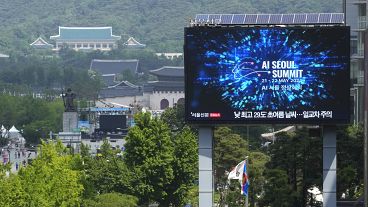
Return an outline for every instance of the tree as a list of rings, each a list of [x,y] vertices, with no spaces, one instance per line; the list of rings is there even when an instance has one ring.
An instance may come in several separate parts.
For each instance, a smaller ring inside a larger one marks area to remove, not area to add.
[[[214,146],[214,157],[215,179],[215,186],[219,189],[221,197],[220,199],[222,203],[224,201],[225,193],[228,184],[227,177],[227,173],[231,171],[233,167],[234,167],[240,162],[245,159],[246,156],[249,155],[248,147],[248,143],[237,134],[233,133],[230,128],[226,127],[218,127],[214,132],[214,137],[215,141]],[[238,199],[241,197],[237,196],[233,199]],[[240,189],[237,193],[240,194]]]
[[[291,188],[294,192],[291,197],[293,200],[293,206],[305,206],[309,201],[307,189],[315,186],[321,189],[322,183],[322,139],[318,137],[308,137],[308,129],[304,128],[291,133],[281,133],[277,134],[277,141],[269,147],[270,162],[267,165],[268,170],[277,169],[283,170],[287,175],[288,183],[284,188]],[[265,193],[265,197],[270,196]],[[265,180],[269,179],[267,176]]]
[[[338,130],[337,137],[337,196],[341,197],[344,192],[345,198],[350,200],[359,198],[362,194],[357,192],[361,191],[360,189],[364,182],[364,169],[360,166],[363,166],[364,160],[363,152],[364,140],[364,131],[362,125],[351,125]]]
[[[25,191],[20,178],[13,174],[8,177],[4,177],[0,178],[0,206],[9,207],[16,206],[20,207],[25,206],[27,206],[28,202],[27,200],[29,199],[26,192]]]
[[[266,181],[265,188],[265,195],[262,201],[261,205],[274,206],[284,207],[293,206],[293,199],[291,199],[295,193],[288,184],[288,177],[287,173],[283,170],[279,169],[271,169],[273,170],[266,171],[267,183]]]
[[[80,172],[71,168],[73,156],[65,154],[65,149],[61,143],[62,142],[52,143],[54,142],[47,143],[43,142],[40,146],[40,155],[29,165],[19,170],[18,174],[10,174],[9,177],[0,176],[0,205],[3,206],[57,206],[80,206],[80,196],[84,187],[80,183]]]
[[[189,127],[185,127],[183,130],[173,137],[174,151],[174,159],[172,163],[174,178],[170,184],[166,186],[168,196],[164,203],[161,204],[164,206],[169,206],[171,202],[172,206],[183,206],[189,194],[190,189],[192,188],[197,177],[198,171],[198,147],[196,138],[195,134],[191,131]]]
[[[93,158],[89,157],[84,157],[83,160],[84,160],[83,171],[85,172],[85,176],[83,179],[83,183],[85,187],[84,196],[86,198],[90,198],[98,194],[107,193],[117,192],[127,194],[131,194],[134,188],[131,184],[131,182],[133,175],[121,158],[112,153],[112,151],[107,155],[102,152],[102,156]]]
[[[132,186],[135,187],[134,192],[140,200],[140,203],[158,202],[162,206],[182,206],[188,198],[188,193],[193,186],[197,176],[197,166],[198,160],[196,135],[187,126],[179,131],[172,132],[164,121],[156,118],[151,118],[150,113],[140,113],[135,116],[135,121],[136,125],[130,129],[126,138],[125,150],[123,156],[127,166],[130,168],[133,174]]]
[[[246,156],[250,154],[248,150],[248,143],[237,134],[232,133],[231,129],[226,127],[220,127],[215,130],[214,135],[215,142],[214,147],[214,161],[215,165],[214,166],[216,174],[215,173],[215,178],[217,185],[225,185],[227,182],[227,176],[226,172],[230,172],[234,166],[235,166],[240,162],[245,159]]]
[[[89,199],[84,201],[82,207],[129,207],[133,207],[137,206],[138,199],[134,196],[126,195],[118,193],[104,193],[106,194],[101,194],[97,196],[93,199]]]
[[[248,164],[247,168],[248,170],[248,175],[250,183],[249,190],[249,201],[254,207],[256,202],[257,203],[262,199],[260,199],[264,193],[265,189],[264,184],[265,186],[266,180],[265,173],[267,169],[266,164],[270,161],[270,157],[264,153],[263,153],[259,151],[251,151],[248,160]]]
[[[184,105],[180,104],[178,104],[171,108],[168,108],[162,113],[161,118],[170,128],[173,132],[181,131],[184,127],[185,126],[184,113]]]
[[[80,203],[80,196],[84,187],[80,183],[80,172],[71,169],[72,156],[64,154],[65,150],[60,141],[57,143],[47,143],[43,142],[40,146],[40,155],[33,161],[31,165],[25,168],[21,168],[18,174],[21,184],[26,196],[27,206],[78,206]]]
[[[172,167],[173,156],[174,156],[173,144],[170,137],[170,131],[166,124],[157,118],[151,119],[151,113],[138,113],[135,117],[135,121],[136,125],[129,130],[126,140],[124,158],[127,165],[134,174],[133,183],[135,194],[140,199],[140,203],[148,203],[151,201],[155,201],[162,203],[167,199],[168,195],[165,188],[167,186],[171,183],[174,178],[174,171]]]

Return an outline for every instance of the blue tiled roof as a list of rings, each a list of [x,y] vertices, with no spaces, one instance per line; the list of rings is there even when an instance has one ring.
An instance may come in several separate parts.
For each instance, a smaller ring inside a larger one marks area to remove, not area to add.
[[[119,40],[122,36],[118,36],[112,35],[112,27],[59,27],[59,35],[51,36],[50,39],[65,40]]]

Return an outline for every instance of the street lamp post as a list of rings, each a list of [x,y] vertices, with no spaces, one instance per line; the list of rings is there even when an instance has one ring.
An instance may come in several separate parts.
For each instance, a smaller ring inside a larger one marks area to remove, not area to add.
[[[10,156],[11,158],[11,153],[9,149],[9,145],[7,146],[8,158],[8,162],[9,164],[11,160]]]

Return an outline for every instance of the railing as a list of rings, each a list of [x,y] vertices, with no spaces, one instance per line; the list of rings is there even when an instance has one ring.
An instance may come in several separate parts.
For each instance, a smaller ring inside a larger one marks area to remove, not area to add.
[[[367,29],[367,16],[361,16],[359,17],[358,18],[358,29]]]
[[[364,48],[358,48],[357,51],[357,55],[360,56],[364,56]]]
[[[360,70],[358,72],[357,80],[357,84],[364,84],[364,71]]]

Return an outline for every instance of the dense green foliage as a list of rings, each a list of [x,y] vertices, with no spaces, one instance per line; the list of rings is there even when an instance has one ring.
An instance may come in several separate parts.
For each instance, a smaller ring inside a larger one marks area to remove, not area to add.
[[[28,144],[35,143],[39,143],[39,139],[48,137],[50,131],[57,132],[61,131],[62,112],[64,111],[64,107],[61,99],[57,99],[53,101],[38,98],[34,98],[30,96],[19,97],[19,96],[4,95],[0,95],[0,124],[4,125],[8,129],[13,125],[17,127],[22,133],[26,140]]]
[[[180,206],[184,204],[189,189],[194,183],[196,177],[197,155],[197,143],[194,135],[187,127],[178,133],[172,134],[167,124],[161,120],[156,118],[152,119],[150,113],[138,113],[135,118],[136,125],[130,129],[126,140],[124,156],[124,160],[136,177],[134,178],[134,194],[137,194],[140,199],[140,203],[147,204],[153,201],[157,202],[162,206]]]
[[[276,174],[268,174],[270,177],[266,178],[271,181],[279,179],[283,179],[283,177],[287,176],[288,185],[285,186],[285,195],[280,195],[289,199],[288,200],[282,201],[284,206],[307,206],[307,189],[315,186],[322,190],[322,141],[321,137],[310,138],[308,134],[308,130],[304,129],[302,130],[298,130],[294,133],[281,133],[277,136],[277,140],[274,144],[270,146],[268,153],[270,154],[271,160],[268,164],[267,167],[272,170],[280,170],[284,172],[276,171],[272,171]],[[264,202],[266,202],[275,201],[272,198],[273,194],[266,194]],[[280,183],[273,184],[276,189],[280,187]],[[286,189],[292,189],[292,194]],[[310,203],[315,201],[308,201]],[[317,204],[313,204],[314,207]],[[286,205],[285,202],[289,203]]]
[[[182,105],[178,104],[180,105],[175,105],[175,106],[171,108],[167,108],[161,116],[161,119],[166,123],[167,123],[171,130],[175,132],[181,131],[186,125],[184,119],[184,105]]]
[[[223,206],[227,204],[231,206],[244,206],[244,196],[240,196],[240,186],[238,181],[231,181],[229,186],[227,178],[228,173],[241,161],[248,157],[248,166],[247,164],[249,180],[251,184],[249,190],[250,202],[254,203],[259,201],[263,194],[265,189],[264,188],[265,180],[264,173],[266,169],[266,164],[270,159],[268,155],[258,150],[250,150],[248,142],[243,138],[228,127],[219,127],[214,131],[215,147],[214,151],[215,173],[216,171],[215,178],[216,185],[220,194],[220,199],[219,203]]]
[[[357,126],[352,126],[341,129],[338,131],[337,142],[337,154],[338,152],[337,161],[338,168],[337,175],[338,180],[337,185],[337,196],[340,197],[344,194],[346,200],[356,200],[361,196],[363,192],[364,158],[363,150],[364,142],[364,131],[362,125],[355,125]]]
[[[91,207],[136,207],[137,205],[137,198],[133,196],[121,194],[119,193],[104,193],[106,194],[97,195],[95,199],[85,200],[82,206]]]
[[[13,174],[8,177],[0,177],[0,184],[0,206],[17,206],[21,207],[26,206],[78,206],[80,202],[80,196],[83,190],[83,185],[78,182],[82,173],[72,168],[73,158],[71,155],[66,155],[61,142],[47,144],[43,142],[40,146],[40,155],[33,161],[31,165],[25,168],[21,168],[17,175]]]
[[[101,146],[98,156],[90,156],[88,146],[82,144],[80,154],[75,154],[69,149],[64,147],[60,141],[47,143],[43,142],[39,147],[38,157],[28,166],[19,170],[18,174],[5,175],[5,171],[9,170],[9,165],[1,165],[0,172],[0,206],[94,206],[98,207],[121,206],[137,206],[138,202],[144,204],[156,202],[161,206],[181,206],[190,201],[190,193],[193,189],[194,182],[197,178],[197,145],[195,136],[188,127],[177,133],[172,133],[167,124],[158,118],[152,119],[150,113],[138,113],[135,118],[136,126],[130,129],[127,138],[126,150],[122,152],[118,149],[113,149],[106,139]]]
[[[341,1],[333,0],[297,0],[278,1],[261,0],[241,1],[235,0],[223,1],[219,0],[209,1],[201,0],[197,1],[187,0],[174,0],[170,1],[162,0],[108,0],[101,1],[95,0],[67,0],[63,1],[51,0],[33,0],[29,1],[19,0],[13,0],[0,5],[0,20],[2,28],[1,32],[0,51],[12,54],[15,53],[29,53],[29,45],[39,36],[43,36],[47,41],[51,35],[58,35],[58,26],[112,26],[114,35],[122,35],[122,42],[127,40],[129,36],[133,36],[142,43],[147,44],[148,47],[160,52],[181,52],[183,43],[183,27],[187,25],[190,19],[199,13],[255,13],[330,12],[338,12],[342,10]]]
[[[126,80],[136,84],[140,85],[154,78],[149,75],[148,71],[159,68],[166,65],[175,66],[183,65],[183,61],[182,57],[171,60],[156,55],[152,51],[146,50],[127,50],[123,48],[119,48],[115,50],[107,52],[95,51],[87,53],[66,49],[61,50],[58,56],[51,53],[47,56],[39,54],[35,51],[30,55],[25,56],[19,55],[15,55],[8,59],[0,60],[0,91],[4,93],[9,93],[15,95],[19,95],[39,93],[43,96],[51,99],[58,95],[64,90],[71,88],[77,95],[77,99],[93,100],[97,99],[99,90],[104,87],[100,76],[95,72],[89,70],[92,59],[139,59],[139,70],[144,75],[130,74],[125,73],[118,75],[118,80]]]

